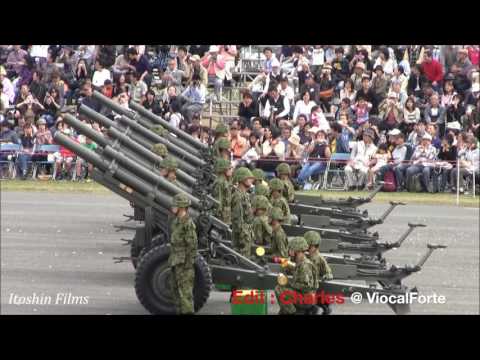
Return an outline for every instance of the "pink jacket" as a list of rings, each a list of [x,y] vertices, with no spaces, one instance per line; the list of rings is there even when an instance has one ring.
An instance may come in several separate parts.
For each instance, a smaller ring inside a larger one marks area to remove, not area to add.
[[[217,55],[217,59],[215,63],[210,63],[210,61],[211,55],[207,55],[202,61],[201,63],[207,70],[208,75],[212,75],[214,74],[219,78],[223,80],[225,76],[225,62],[222,57],[221,55]]]

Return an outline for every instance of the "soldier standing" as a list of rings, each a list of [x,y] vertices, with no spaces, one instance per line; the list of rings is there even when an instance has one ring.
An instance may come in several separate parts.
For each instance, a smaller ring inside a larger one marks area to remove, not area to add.
[[[161,161],[160,166],[160,175],[164,177],[170,182],[178,186],[180,186],[179,185],[176,179],[177,161],[172,157],[166,157]]]
[[[221,152],[219,146],[219,140],[224,139],[228,140],[228,136],[229,130],[227,126],[223,123],[219,123],[215,129],[215,140],[213,146],[213,156],[216,157],[221,157]]]
[[[304,237],[306,240],[309,247],[308,251],[310,260],[314,266],[319,281],[329,280],[333,280],[333,277],[331,269],[326,261],[323,256],[320,255],[319,247],[321,242],[321,238],[320,234],[316,231],[311,230],[305,233]],[[320,304],[320,306],[323,310],[323,314],[327,315],[331,313],[331,309],[328,303],[326,304]]]
[[[313,308],[315,296],[316,285],[315,275],[313,271],[313,265],[305,254],[308,248],[306,240],[302,237],[294,237],[289,244],[289,255],[293,258],[294,262],[287,265],[293,269],[293,279],[288,284],[284,281],[288,281],[285,275],[279,276],[279,285],[276,285],[275,292],[280,309],[279,315],[291,315],[297,313],[297,311],[307,313],[309,309]],[[283,279],[283,285],[281,285],[282,281],[280,279]]]
[[[265,196],[261,195],[256,195],[253,202],[254,210],[253,230],[254,238],[254,243],[261,246],[270,245],[271,241],[272,231],[267,213],[268,209],[270,208],[270,204],[268,200]]]
[[[288,258],[288,240],[286,235],[281,225],[281,224],[284,219],[282,209],[275,207],[271,211],[271,218],[270,223],[272,228],[271,249],[271,256],[277,256],[283,258]]]
[[[167,147],[163,144],[162,143],[158,143],[154,145],[153,145],[151,149],[151,151],[163,158],[167,157],[168,155],[168,151]]]
[[[275,178],[270,181],[271,196],[270,200],[273,207],[277,207],[281,209],[283,214],[285,224],[291,224],[290,216],[290,212],[289,205],[283,194],[284,194],[285,185],[279,178]]]
[[[192,204],[185,194],[178,194],[173,197],[172,212],[175,216],[171,226],[170,251],[168,262],[172,272],[172,292],[177,313],[182,314],[194,314],[193,288],[194,280],[194,263],[198,247],[197,240],[196,226],[188,214],[188,207]]]
[[[232,207],[231,211],[232,223],[232,244],[234,249],[244,256],[249,257],[251,253],[251,248],[253,240],[253,233],[252,228],[253,220],[253,216],[250,197],[248,193],[254,178],[249,169],[244,167],[241,167],[235,170],[233,181],[238,184],[234,189],[232,200]]]
[[[254,181],[255,189],[255,193],[257,193],[257,188],[262,185],[267,186],[268,189],[268,184],[265,180],[265,174],[263,170],[257,168],[253,170],[252,173],[255,178],[255,183]]]
[[[228,139],[224,138],[220,138],[215,144],[216,144],[216,150],[214,150],[215,154],[216,154],[216,158],[222,158],[226,160],[231,160],[231,143]]]
[[[217,158],[214,165],[217,176],[213,184],[212,196],[219,201],[219,205],[215,211],[215,216],[227,224],[231,224],[231,215],[232,193],[232,185],[230,180],[232,176],[232,169],[230,161],[222,158]]]
[[[278,165],[276,169],[277,175],[284,184],[285,186],[284,191],[283,189],[284,196],[289,203],[290,203],[294,202],[295,194],[295,190],[293,184],[290,179],[291,171],[290,166],[286,163],[282,163]]]

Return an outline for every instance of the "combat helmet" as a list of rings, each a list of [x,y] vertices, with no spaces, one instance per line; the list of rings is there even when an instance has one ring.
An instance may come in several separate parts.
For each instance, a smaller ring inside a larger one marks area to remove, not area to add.
[[[234,175],[234,182],[239,183],[249,178],[254,178],[251,172],[248,168],[244,167],[239,167],[241,168],[236,169]]]
[[[262,195],[256,195],[255,197],[254,204],[253,204],[255,209],[267,209],[271,206],[267,197]]]
[[[319,246],[321,241],[321,237],[319,233],[316,231],[310,230],[312,231],[307,231],[304,235],[305,240],[306,240],[308,245],[311,246]]]
[[[224,135],[228,133],[228,128],[224,123],[220,123],[216,126],[215,131],[215,135]]]
[[[278,207],[274,207],[273,209],[272,207],[271,213],[270,215],[272,220],[283,221],[284,219],[284,217],[282,209]]]
[[[152,126],[151,129],[153,132],[163,137],[164,136],[168,135],[169,132],[163,126],[159,125],[154,125],[156,126]]]
[[[217,145],[219,150],[230,150],[231,146],[231,142],[227,139],[226,138],[222,138],[218,140]]]
[[[276,172],[280,175],[290,175],[291,172],[290,167],[287,163],[280,163],[276,168]]]
[[[279,178],[275,178],[271,180],[269,184],[271,190],[274,191],[283,191],[285,185],[282,180],[278,179]]]
[[[167,156],[168,155],[168,151],[167,147],[163,144],[162,143],[158,143],[154,145],[153,145],[151,149],[154,153],[162,157],[163,158]]]
[[[176,170],[178,166],[177,162],[174,158],[170,157],[166,157],[168,158],[163,159],[160,164],[160,168],[163,168],[169,170]]]
[[[216,173],[222,173],[226,171],[227,169],[231,168],[231,164],[230,161],[222,158],[218,158],[215,162],[214,169]]]
[[[293,237],[295,238],[291,239],[288,245],[289,250],[296,251],[294,252],[304,251],[308,250],[308,245],[306,240],[302,237]]]
[[[172,206],[173,207],[182,208],[186,208],[190,206],[191,205],[191,201],[190,200],[185,194],[181,193],[179,193],[173,197]]]
[[[265,180],[265,174],[263,170],[258,168],[257,168],[253,170],[252,173],[255,178],[256,181]]]
[[[259,184],[255,186],[255,195],[259,195],[268,196],[270,191],[268,186],[264,184]]]

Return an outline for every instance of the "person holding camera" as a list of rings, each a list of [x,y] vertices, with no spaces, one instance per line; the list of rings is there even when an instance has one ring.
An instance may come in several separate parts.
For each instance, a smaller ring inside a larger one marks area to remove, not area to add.
[[[208,55],[205,56],[201,63],[207,70],[208,76],[208,85],[213,85],[215,93],[217,100],[220,100],[220,96],[223,86],[223,82],[225,78],[225,62],[223,58],[219,53],[219,47],[215,45],[210,46]]]
[[[187,120],[191,122],[194,114],[201,114],[204,105],[206,100],[206,88],[201,82],[199,74],[195,74],[192,78],[192,82],[182,94],[182,98],[186,99],[186,103],[182,107],[182,112]]]
[[[297,180],[300,185],[304,185],[305,183],[310,177],[324,172],[326,167],[326,159],[330,158],[331,154],[326,133],[324,130],[321,130],[317,127],[313,127],[308,131],[311,135],[311,141],[306,148],[306,161],[299,174]],[[310,159],[316,159],[314,160],[307,161]]]

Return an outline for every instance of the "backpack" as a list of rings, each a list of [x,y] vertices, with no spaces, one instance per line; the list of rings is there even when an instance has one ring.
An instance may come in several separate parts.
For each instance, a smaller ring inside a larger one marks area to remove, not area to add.
[[[383,191],[386,192],[395,192],[397,187],[395,176],[394,172],[392,170],[388,170],[385,174],[384,176],[384,180]]]
[[[410,192],[422,192],[422,187],[420,177],[421,179],[422,174],[420,173],[415,175],[411,177],[407,183],[407,190]]]

